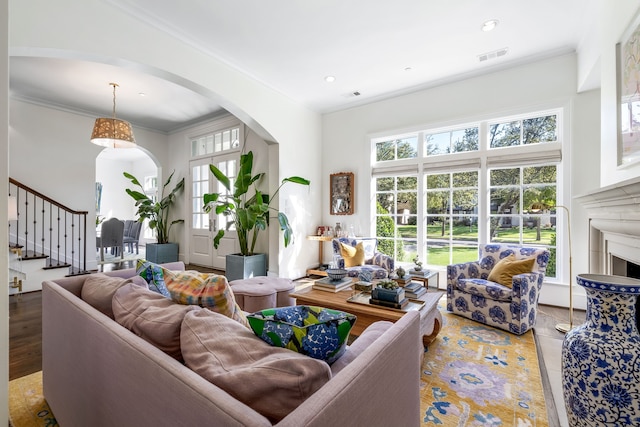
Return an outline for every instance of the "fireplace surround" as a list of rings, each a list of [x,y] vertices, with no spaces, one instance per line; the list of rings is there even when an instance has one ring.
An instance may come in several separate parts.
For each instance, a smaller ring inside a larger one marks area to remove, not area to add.
[[[590,192],[575,199],[584,206],[589,220],[589,273],[598,274],[610,274],[633,277],[638,274],[638,265],[640,265],[640,177]]]

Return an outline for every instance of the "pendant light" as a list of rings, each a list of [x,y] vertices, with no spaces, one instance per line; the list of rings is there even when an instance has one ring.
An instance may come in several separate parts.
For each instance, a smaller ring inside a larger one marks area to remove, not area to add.
[[[97,118],[95,122],[91,138],[92,143],[100,146],[114,148],[131,148],[136,147],[135,139],[133,133],[131,124],[126,121],[116,119],[116,89],[119,85],[116,83],[109,83],[113,88],[113,118]]]

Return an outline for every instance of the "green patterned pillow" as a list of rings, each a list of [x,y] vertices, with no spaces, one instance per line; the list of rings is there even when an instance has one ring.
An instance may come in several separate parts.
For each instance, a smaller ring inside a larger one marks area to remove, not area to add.
[[[143,259],[137,259],[136,274],[142,277],[148,284],[150,290],[157,292],[166,297],[171,298],[169,291],[166,286],[164,279],[164,275],[165,269],[159,265]]]
[[[271,345],[289,349],[308,356],[325,361],[330,364],[336,360],[344,353],[350,331],[356,320],[356,316],[345,312],[314,306],[293,306],[267,309],[248,315],[247,319],[251,328],[256,335]]]

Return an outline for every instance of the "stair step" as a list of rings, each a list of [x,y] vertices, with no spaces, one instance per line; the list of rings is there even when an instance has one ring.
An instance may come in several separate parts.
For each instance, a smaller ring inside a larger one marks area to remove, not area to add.
[[[44,254],[35,252],[30,250],[29,250],[22,253],[22,259],[25,260],[40,259],[44,259],[48,258],[48,256]]]
[[[90,274],[93,272],[81,269],[77,267],[71,267],[69,270],[69,275],[68,273],[65,277],[75,276],[82,275]]]
[[[62,268],[66,268],[71,267],[71,264],[53,259],[49,259],[46,264],[43,268],[45,270]]]

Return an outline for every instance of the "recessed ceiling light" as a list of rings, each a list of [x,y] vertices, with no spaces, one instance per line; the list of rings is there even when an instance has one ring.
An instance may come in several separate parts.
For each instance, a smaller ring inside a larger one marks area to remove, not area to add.
[[[146,96],[146,93],[142,92],[139,92],[139,96],[144,97]]]
[[[489,20],[483,23],[481,28],[483,32],[488,32],[492,30],[498,25],[499,21],[494,19],[493,20]]]
[[[412,67],[408,66],[409,67],[405,67],[404,70],[405,71],[412,71]]]
[[[334,81],[336,80],[335,76],[329,75],[324,78],[325,82],[330,83],[336,82]]]

